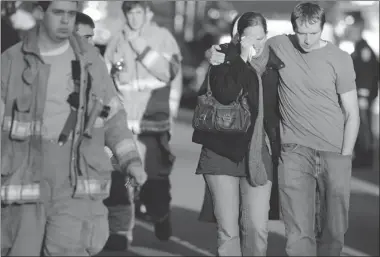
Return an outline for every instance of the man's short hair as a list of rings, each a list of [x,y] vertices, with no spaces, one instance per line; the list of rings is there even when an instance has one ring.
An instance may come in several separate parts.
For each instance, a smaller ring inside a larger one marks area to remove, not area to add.
[[[150,9],[152,8],[152,4],[151,1],[123,1],[122,6],[122,10],[124,14],[137,6],[141,6],[143,9],[150,8]]]
[[[318,3],[314,2],[303,2],[296,5],[291,15],[291,21],[293,28],[294,32],[295,30],[296,32],[297,26],[296,20],[301,19],[301,23],[308,23],[313,24],[320,21],[321,27],[322,29],[324,25],[326,20],[324,7],[323,9]]]
[[[88,15],[81,12],[77,12],[76,18],[75,25],[84,24],[82,25],[87,25],[94,29],[95,27],[95,25],[93,19],[89,16]]]
[[[42,8],[45,13],[46,11],[50,5],[51,3],[51,1],[37,1],[37,5],[41,7]]]

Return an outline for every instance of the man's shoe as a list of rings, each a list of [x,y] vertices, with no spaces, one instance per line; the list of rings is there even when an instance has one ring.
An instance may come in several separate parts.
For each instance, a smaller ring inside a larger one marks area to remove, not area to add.
[[[168,214],[165,218],[158,222],[155,222],[154,226],[155,232],[155,236],[161,241],[168,241],[172,235],[172,228],[171,224],[170,215]]]

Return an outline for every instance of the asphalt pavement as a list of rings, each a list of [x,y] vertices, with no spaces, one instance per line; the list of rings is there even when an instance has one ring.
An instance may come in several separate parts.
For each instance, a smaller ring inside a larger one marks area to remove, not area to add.
[[[160,242],[154,236],[152,224],[138,221],[136,225],[133,246],[126,252],[102,252],[99,256],[216,256],[216,224],[198,222],[198,216],[202,203],[204,188],[203,177],[195,175],[195,171],[200,153],[200,146],[191,142],[192,129],[190,122],[192,115],[192,111],[182,110],[173,131],[173,137],[171,143],[173,150],[177,157],[175,167],[171,176],[172,188],[172,212],[173,236],[169,242]],[[379,171],[368,169],[354,169],[351,184],[351,191],[349,229],[346,235],[343,256],[379,256]],[[268,256],[285,256],[285,246],[284,227],[281,221],[270,221],[269,228],[270,228],[268,248]]]

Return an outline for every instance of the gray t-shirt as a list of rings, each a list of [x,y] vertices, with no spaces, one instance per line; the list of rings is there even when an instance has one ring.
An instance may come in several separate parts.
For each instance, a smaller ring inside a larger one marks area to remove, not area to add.
[[[70,113],[70,106],[66,101],[68,97],[74,90],[74,84],[72,78],[71,65],[71,61],[75,59],[75,55],[73,50],[68,43],[67,44],[53,51],[45,53],[40,53],[45,63],[50,65],[49,77],[47,83],[46,102],[43,117],[43,123],[44,137],[48,139],[58,139],[59,136]]]
[[[281,129],[281,137],[282,143],[295,143],[318,150],[327,151],[340,152],[342,148],[344,131],[344,116],[339,99],[339,95],[356,89],[355,78],[355,73],[352,60],[348,54],[329,42],[322,48],[306,53],[302,52],[295,47],[290,38],[295,36],[279,35],[269,39],[268,42],[278,56],[284,62],[285,67],[279,71],[280,75],[279,97],[280,101],[280,112],[282,116]]]

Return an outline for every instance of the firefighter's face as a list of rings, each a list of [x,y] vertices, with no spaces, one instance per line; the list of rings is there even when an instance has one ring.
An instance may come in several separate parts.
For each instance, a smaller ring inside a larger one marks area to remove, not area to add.
[[[300,46],[305,52],[309,52],[315,49],[319,48],[320,44],[321,35],[322,33],[321,22],[317,21],[313,23],[311,23],[307,21],[303,21],[297,18],[296,22],[297,26],[295,32],[298,42]]]
[[[76,13],[78,8],[78,3],[75,1],[52,1],[48,8],[45,12],[43,18],[42,23],[50,39],[56,42],[60,42],[69,38],[69,36],[73,33],[75,22]]]
[[[144,24],[146,20],[146,11],[142,6],[138,5],[137,5],[134,7],[125,14],[127,22],[127,23],[132,30],[140,30]]]
[[[90,25],[84,24],[77,24],[76,29],[77,34],[85,38],[90,44],[94,45],[93,36],[94,38],[94,30]]]

